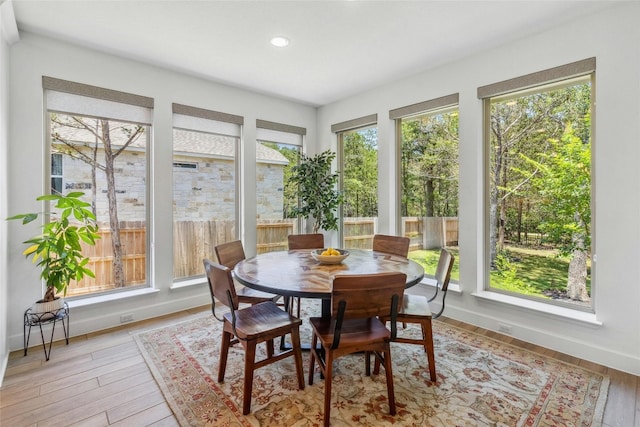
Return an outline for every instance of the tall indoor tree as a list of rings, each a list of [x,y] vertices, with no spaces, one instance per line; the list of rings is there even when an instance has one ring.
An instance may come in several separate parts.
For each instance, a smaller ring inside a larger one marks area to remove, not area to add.
[[[313,232],[317,233],[320,229],[327,230],[338,230],[338,217],[336,211],[343,201],[343,195],[337,190],[338,172],[331,173],[331,165],[336,156],[334,152],[328,150],[311,157],[302,154],[300,163],[292,167],[290,181],[297,186],[300,204],[293,209],[293,214],[306,219],[313,218]]]

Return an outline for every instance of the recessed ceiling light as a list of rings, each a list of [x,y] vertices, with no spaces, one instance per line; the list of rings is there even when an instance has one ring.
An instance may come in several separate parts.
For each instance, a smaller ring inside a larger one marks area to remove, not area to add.
[[[288,46],[289,42],[289,39],[285,37],[281,36],[277,36],[275,37],[274,37],[270,40],[271,44],[277,47],[284,47]]]

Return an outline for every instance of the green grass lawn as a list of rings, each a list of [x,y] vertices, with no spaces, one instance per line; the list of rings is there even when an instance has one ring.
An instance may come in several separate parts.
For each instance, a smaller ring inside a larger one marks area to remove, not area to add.
[[[429,250],[419,250],[410,252],[408,258],[420,264],[425,269],[425,275],[433,276],[435,273],[440,253],[440,249],[431,249]],[[451,280],[459,281],[459,252],[457,247],[449,247],[448,250],[452,253],[455,258],[453,268],[452,267]]]
[[[514,275],[510,280],[496,271],[491,271],[490,278],[492,288],[544,298],[549,298],[544,291],[562,291],[566,289],[569,260],[567,257],[558,257],[555,250],[508,247],[506,251]],[[426,275],[434,275],[439,255],[439,249],[413,251],[409,254],[409,258],[421,264],[425,270]],[[459,252],[457,247],[447,248],[456,257],[451,277],[453,281],[459,281]],[[590,292],[590,274],[587,280],[587,288]]]

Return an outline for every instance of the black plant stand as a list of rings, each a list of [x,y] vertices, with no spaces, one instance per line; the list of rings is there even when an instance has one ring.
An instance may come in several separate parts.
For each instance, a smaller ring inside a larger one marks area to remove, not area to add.
[[[27,355],[29,340],[32,326],[39,326],[44,351],[46,359],[48,362],[51,352],[51,348],[55,330],[55,325],[59,320],[62,324],[67,346],[69,343],[69,319],[70,315],[68,303],[64,301],[64,306],[57,310],[48,312],[38,313],[33,312],[31,307],[24,312],[24,355]],[[51,334],[48,351],[47,349],[42,326],[51,323],[53,324]]]

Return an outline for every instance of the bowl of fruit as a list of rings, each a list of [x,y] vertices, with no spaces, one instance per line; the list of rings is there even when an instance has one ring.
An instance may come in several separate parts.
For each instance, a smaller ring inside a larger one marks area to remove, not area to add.
[[[349,256],[349,252],[345,250],[330,248],[317,249],[310,252],[314,259],[322,264],[338,264],[340,263]]]

